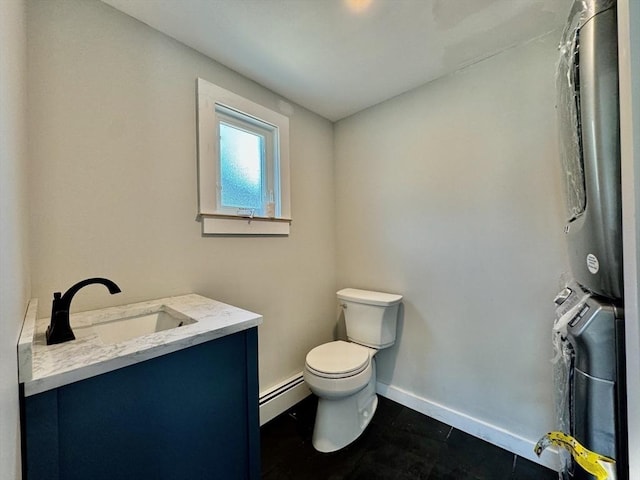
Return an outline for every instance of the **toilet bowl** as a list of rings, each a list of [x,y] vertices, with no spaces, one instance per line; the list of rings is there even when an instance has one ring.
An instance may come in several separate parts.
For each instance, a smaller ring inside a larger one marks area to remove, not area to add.
[[[352,289],[343,289],[337,293],[345,313],[345,323],[349,342],[339,340],[323,344],[313,349],[307,354],[303,374],[305,380],[311,391],[319,397],[312,441],[314,448],[321,452],[333,452],[346,446],[358,438],[369,424],[377,408],[378,401],[375,391],[376,376],[375,355],[380,348],[386,348],[394,343],[398,305],[402,297],[398,295]]]
[[[307,356],[303,374],[306,382],[312,392],[319,397],[312,441],[315,449],[322,452],[331,452],[341,449],[359,437],[369,423],[377,407],[377,397],[375,393],[375,362],[373,358],[375,350],[367,347],[342,341],[336,341],[321,345],[311,350]]]

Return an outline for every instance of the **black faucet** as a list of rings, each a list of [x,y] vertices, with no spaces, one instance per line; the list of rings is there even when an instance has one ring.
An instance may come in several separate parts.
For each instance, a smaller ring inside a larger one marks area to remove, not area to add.
[[[91,284],[102,284],[106,286],[111,294],[121,293],[121,289],[113,281],[103,278],[91,278],[78,282],[67,290],[63,296],[60,292],[55,292],[52,307],[52,311],[50,324],[46,332],[46,341],[47,345],[61,343],[75,339],[75,336],[70,326],[69,317],[70,304],[75,294],[82,288]]]

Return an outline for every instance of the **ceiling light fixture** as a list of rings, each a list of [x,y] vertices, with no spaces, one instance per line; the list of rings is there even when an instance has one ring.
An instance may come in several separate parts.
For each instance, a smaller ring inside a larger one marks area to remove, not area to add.
[[[354,13],[361,13],[367,10],[371,5],[373,0],[345,0],[347,7]]]

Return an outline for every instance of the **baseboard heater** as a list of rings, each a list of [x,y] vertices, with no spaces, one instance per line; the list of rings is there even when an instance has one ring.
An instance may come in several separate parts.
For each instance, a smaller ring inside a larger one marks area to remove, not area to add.
[[[282,413],[306,397],[311,393],[304,381],[302,371],[274,386],[260,393],[259,401],[260,421],[260,425],[264,424],[281,413]]]

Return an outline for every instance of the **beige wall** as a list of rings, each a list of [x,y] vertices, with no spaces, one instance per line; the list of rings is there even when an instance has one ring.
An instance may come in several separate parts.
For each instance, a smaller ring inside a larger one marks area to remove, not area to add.
[[[85,277],[102,275],[119,283],[124,293],[111,297],[102,287],[89,287],[73,300],[76,311],[193,291],[264,314],[265,322],[260,328],[261,388],[267,388],[301,369],[307,350],[331,338],[336,320],[335,290],[347,286],[385,290],[406,295],[397,345],[378,356],[379,381],[528,439],[535,439],[552,425],[550,328],[559,275],[566,269],[553,92],[557,34],[518,47],[332,125],[294,104],[291,116],[292,234],[287,238],[202,238],[196,215],[195,79],[199,76],[277,110],[282,98],[97,0],[28,0],[29,49],[30,182],[33,296],[41,298],[40,316],[48,316],[51,294]]]
[[[554,104],[554,76],[557,33],[496,56],[336,123],[335,138],[338,253],[338,285],[384,290],[404,294],[404,316],[400,324],[397,345],[378,354],[379,380],[432,405],[439,405],[529,440],[536,440],[553,425],[550,329],[553,318],[552,300],[566,263],[562,234],[563,216]]]
[[[0,17],[0,479],[20,479],[20,443],[16,346],[29,294],[28,242],[27,238],[28,224],[26,136],[26,31],[25,3],[21,0],[6,0],[2,2]]]
[[[290,119],[293,224],[289,238],[203,238],[197,221],[195,93],[196,77],[201,77],[277,111],[283,98],[101,2],[91,0],[35,1],[28,2],[30,127],[34,134],[30,143],[31,171],[33,295],[41,300],[39,316],[48,316],[53,293],[89,276],[106,276],[119,284],[124,293],[112,297],[100,286],[89,287],[75,297],[73,308],[77,311],[189,292],[194,292],[264,314],[264,323],[259,329],[261,385],[263,389],[301,370],[307,350],[330,337],[335,319],[335,257],[332,123],[293,104]]]

